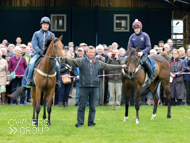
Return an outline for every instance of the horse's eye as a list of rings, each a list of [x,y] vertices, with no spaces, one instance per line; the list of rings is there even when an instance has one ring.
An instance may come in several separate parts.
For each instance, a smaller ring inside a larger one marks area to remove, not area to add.
[[[54,45],[54,49],[55,48],[58,46]]]

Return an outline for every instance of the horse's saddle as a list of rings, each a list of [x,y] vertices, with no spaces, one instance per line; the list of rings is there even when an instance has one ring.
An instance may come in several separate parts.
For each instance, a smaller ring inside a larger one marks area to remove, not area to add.
[[[27,84],[27,76],[29,71],[29,68],[27,67],[26,71],[25,71],[25,74],[26,76],[23,77],[23,79],[22,79],[22,86],[26,87],[26,88],[37,88],[35,87],[35,84],[33,84],[33,86],[32,87],[30,87],[26,85]],[[34,68],[36,68],[40,61],[42,60],[43,57],[42,56],[39,56],[36,60],[34,64]],[[33,74],[33,77],[32,80],[34,81],[34,74]],[[35,71],[32,71],[35,72]],[[34,82],[33,83],[34,83]]]
[[[155,61],[153,58],[149,57],[147,58],[147,62],[152,72],[152,75],[155,77],[156,66]],[[144,70],[146,69],[142,66],[140,67]]]
[[[40,56],[36,61],[34,65],[34,68],[36,68],[39,63],[42,59],[44,57]]]

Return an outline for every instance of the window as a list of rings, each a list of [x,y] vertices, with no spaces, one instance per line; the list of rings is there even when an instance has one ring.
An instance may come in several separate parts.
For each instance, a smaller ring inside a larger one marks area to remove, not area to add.
[[[129,25],[130,21],[129,16],[129,14],[114,14],[114,32],[129,32],[129,28],[130,30]]]
[[[66,14],[51,14],[51,31],[66,31]]]
[[[172,23],[172,36],[174,47],[178,48],[183,46],[183,20],[173,20]]]

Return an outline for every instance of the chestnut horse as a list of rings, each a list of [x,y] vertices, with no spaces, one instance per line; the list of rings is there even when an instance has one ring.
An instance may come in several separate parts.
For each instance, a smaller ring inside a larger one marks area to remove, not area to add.
[[[128,110],[130,98],[130,93],[132,88],[134,89],[136,98],[135,106],[136,112],[136,124],[140,123],[139,122],[139,104],[141,92],[141,87],[143,84],[145,80],[146,75],[145,71],[141,68],[141,64],[139,63],[140,59],[138,56],[139,46],[137,49],[131,48],[129,45],[127,55],[128,57],[126,63],[128,65],[127,68],[123,69],[122,73],[121,74],[121,78],[122,80],[124,93],[126,98],[125,103],[125,115],[124,120],[125,122],[128,118]],[[157,106],[158,101],[157,88],[159,81],[162,85],[165,91],[167,100],[168,102],[168,109],[167,118],[171,118],[171,114],[170,112],[171,108],[170,89],[170,82],[169,84],[170,76],[170,66],[167,60],[164,58],[158,55],[151,55],[151,59],[152,58],[155,60],[156,68],[154,81],[150,84],[150,90],[153,94],[154,100],[154,105],[152,117],[153,120],[156,116]]]
[[[50,35],[51,39],[50,39],[46,41],[46,45],[48,45],[48,47],[46,52],[42,59],[37,66],[35,70],[34,79],[34,80],[36,86],[36,90],[35,88],[31,88],[31,92],[33,100],[33,121],[34,121],[36,126],[38,126],[38,116],[40,111],[40,107],[41,95],[43,91],[43,97],[44,111],[43,118],[45,121],[46,117],[46,101],[48,96],[48,104],[47,108],[48,116],[48,120],[47,125],[51,125],[50,118],[51,108],[53,96],[55,91],[56,79],[56,73],[54,68],[55,66],[56,61],[55,58],[58,57],[63,57],[64,55],[63,49],[63,45],[61,41],[62,40],[62,36],[59,37],[59,39],[57,38],[54,39],[54,37]],[[35,109],[37,115],[35,120]]]

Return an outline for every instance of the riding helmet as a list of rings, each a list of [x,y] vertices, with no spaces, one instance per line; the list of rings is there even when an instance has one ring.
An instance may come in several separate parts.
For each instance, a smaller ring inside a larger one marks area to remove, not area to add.
[[[50,21],[49,17],[42,17],[40,23],[41,24],[46,23],[50,25]]]
[[[141,28],[142,30],[142,23],[137,19],[136,18],[132,25],[133,30],[135,28]]]

